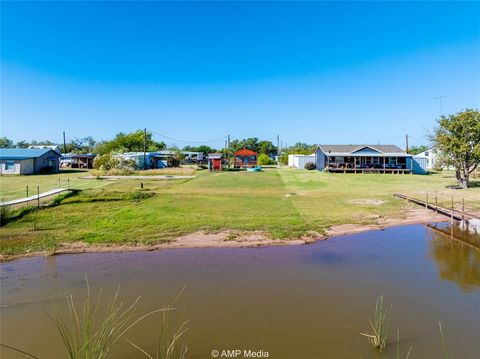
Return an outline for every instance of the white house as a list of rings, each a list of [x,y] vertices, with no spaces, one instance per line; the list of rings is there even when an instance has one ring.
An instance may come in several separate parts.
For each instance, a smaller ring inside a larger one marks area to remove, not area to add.
[[[425,157],[426,159],[426,165],[428,170],[438,167],[439,163],[438,164],[439,158],[440,156],[439,151],[432,147],[416,155],[418,157]]]

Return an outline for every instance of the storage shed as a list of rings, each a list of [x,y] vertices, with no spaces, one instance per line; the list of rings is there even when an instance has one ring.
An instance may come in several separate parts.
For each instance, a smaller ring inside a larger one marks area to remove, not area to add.
[[[59,170],[59,162],[60,154],[57,152],[49,148],[36,149],[14,148],[10,148],[6,149],[0,149],[0,174],[4,175],[19,174],[51,173],[57,173]]]
[[[308,155],[298,154],[292,154],[288,155],[288,165],[289,167],[293,167],[299,169],[305,169],[305,164],[311,162],[311,163],[315,163],[315,154]]]
[[[213,153],[208,155],[208,169],[211,171],[219,171],[223,170],[223,154],[221,153]]]

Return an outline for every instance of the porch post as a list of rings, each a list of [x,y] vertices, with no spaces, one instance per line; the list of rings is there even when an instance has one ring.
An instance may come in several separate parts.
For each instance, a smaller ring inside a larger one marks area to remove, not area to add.
[[[383,171],[384,175],[386,172],[385,173],[386,165],[385,167],[386,163],[386,158],[384,155],[383,160],[383,169],[384,173]]]

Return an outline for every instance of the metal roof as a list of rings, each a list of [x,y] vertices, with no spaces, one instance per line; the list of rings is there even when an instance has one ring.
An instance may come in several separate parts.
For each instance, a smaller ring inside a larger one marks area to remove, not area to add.
[[[5,160],[19,160],[26,159],[37,158],[51,151],[53,155],[60,157],[59,153],[49,148],[34,149],[22,148],[2,148],[0,151],[0,159]]]
[[[346,156],[354,154],[356,152],[365,148],[370,148],[375,151],[377,151],[381,154],[386,155],[407,155],[405,151],[399,147],[395,145],[348,145],[321,145],[317,146],[326,154],[339,155]]]
[[[210,153],[212,154],[208,154],[208,158],[211,159],[220,159],[224,156],[223,155],[222,153]]]

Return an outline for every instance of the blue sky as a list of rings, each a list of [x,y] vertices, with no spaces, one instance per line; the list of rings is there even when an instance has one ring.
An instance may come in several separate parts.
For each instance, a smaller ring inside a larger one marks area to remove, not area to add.
[[[433,98],[442,95],[444,113],[453,113],[467,107],[480,108],[480,3],[438,2],[319,2],[315,3],[263,2],[193,2],[1,2],[1,135],[14,139],[46,139],[61,141],[63,129],[69,138],[91,135],[98,139],[108,139],[118,132],[146,128],[160,134],[188,141],[206,141],[230,134],[233,138],[256,137],[272,139],[278,134],[288,145],[298,141],[313,143],[391,143],[403,145],[402,135],[409,133],[413,144],[427,143],[425,136],[433,127],[440,112],[439,101]],[[209,144],[221,147],[222,140]]]

